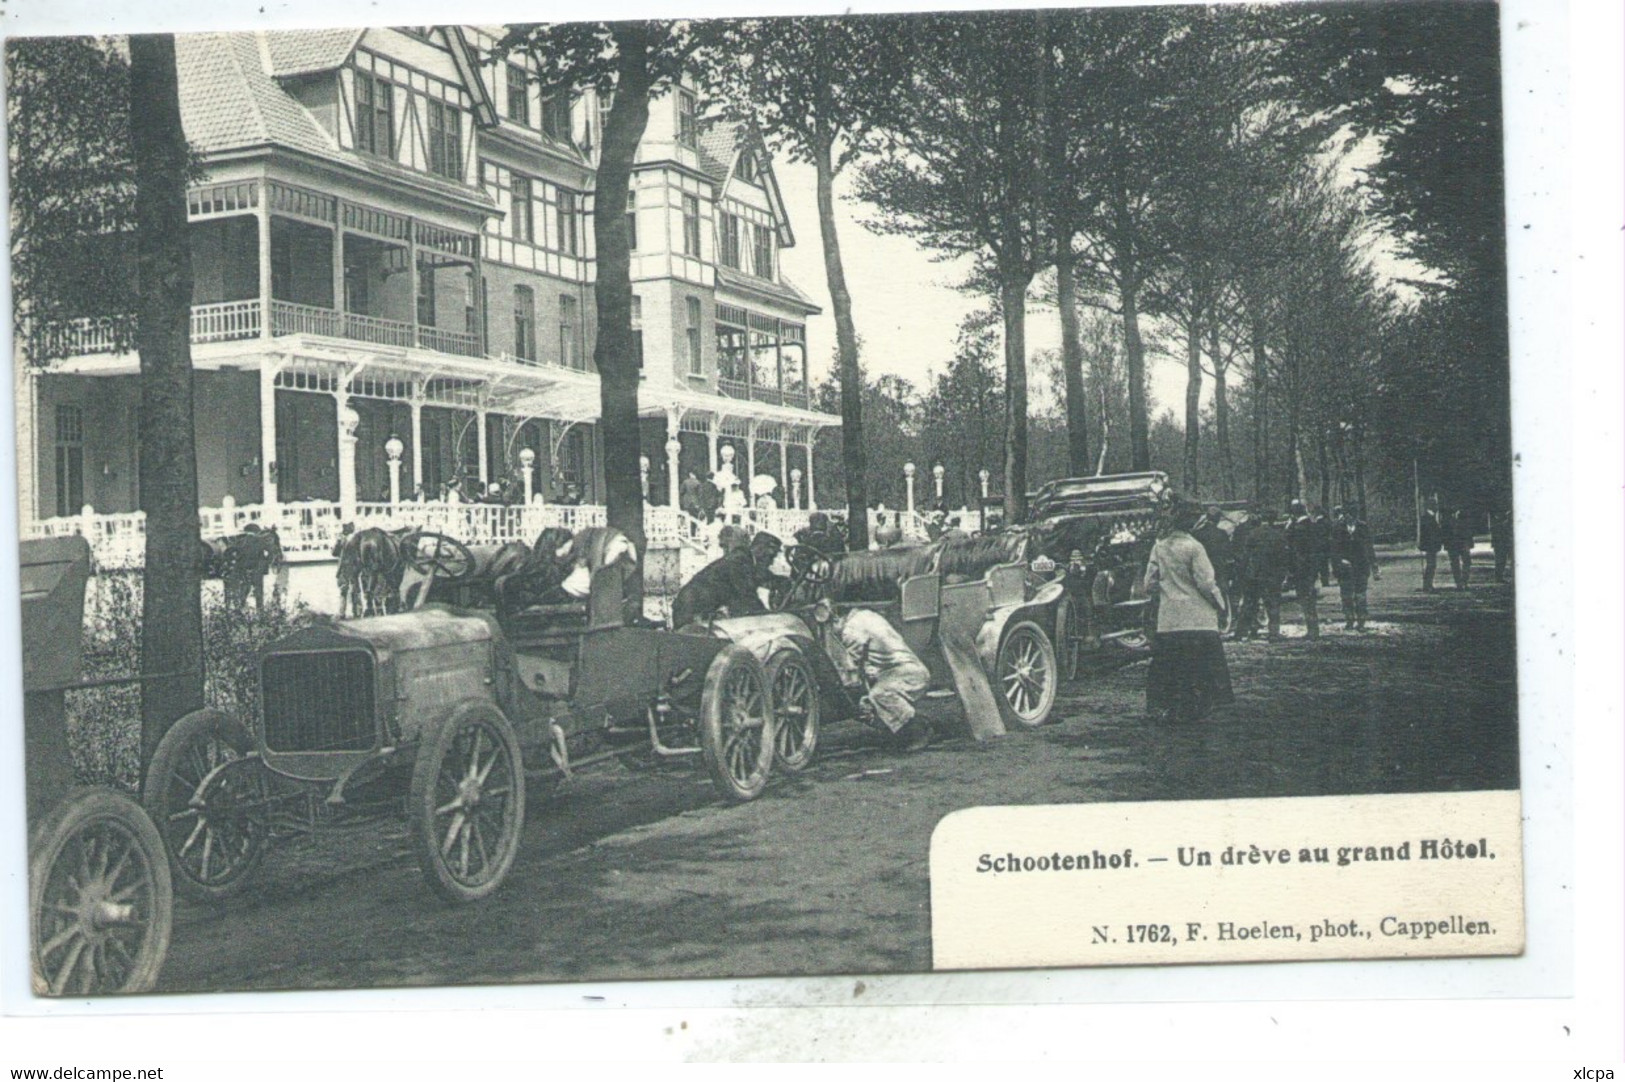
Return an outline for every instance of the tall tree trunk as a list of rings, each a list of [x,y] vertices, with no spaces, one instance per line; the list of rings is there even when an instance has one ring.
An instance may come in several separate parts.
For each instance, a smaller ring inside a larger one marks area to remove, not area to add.
[[[189,155],[180,115],[173,35],[131,35],[130,104],[132,150],[136,180],[135,199],[139,300],[136,342],[140,363],[139,485],[146,526],[141,639],[141,672],[150,677],[142,685],[141,747],[143,768],[170,724],[204,703],[199,509],[193,409],[193,376],[189,336],[193,281],[186,206]]]
[[[1101,417],[1098,459],[1093,472],[1096,477],[1104,474],[1111,441],[1111,431],[1106,384],[1102,383],[1100,387],[1100,401]]]
[[[1060,310],[1062,341],[1062,362],[1065,388],[1068,443],[1068,468],[1071,476],[1080,477],[1088,475],[1091,468],[1087,427],[1088,406],[1083,374],[1083,356],[1077,311],[1075,268],[1069,260],[1069,243],[1064,245],[1056,266],[1058,303]]]
[[[1210,352],[1213,362],[1215,382],[1214,400],[1215,416],[1215,434],[1220,464],[1221,490],[1226,501],[1233,499],[1235,494],[1235,470],[1230,441],[1227,377],[1228,362],[1223,358],[1219,322],[1215,317],[1209,328]]]
[[[1263,346],[1259,321],[1255,318],[1252,324],[1252,377],[1254,392],[1254,422],[1255,454],[1254,499],[1262,503],[1269,499],[1270,461],[1269,423],[1270,385],[1266,350]]]
[[[1140,472],[1151,470],[1149,446],[1149,424],[1147,410],[1144,344],[1139,325],[1137,269],[1131,266],[1124,270],[1120,280],[1120,293],[1124,329],[1129,408],[1129,430],[1131,450],[1131,471]]]
[[[1295,357],[1289,361],[1288,376],[1288,439],[1289,467],[1293,472],[1290,495],[1302,499],[1309,486],[1303,458],[1300,424],[1300,403],[1298,362]]]
[[[846,484],[848,546],[854,551],[865,551],[869,544],[867,521],[868,496],[866,483],[867,459],[863,437],[862,378],[850,293],[847,286],[836,228],[833,200],[832,140],[820,109],[814,157],[817,202],[826,276],[835,320],[839,379],[841,392],[843,470]]]
[[[1004,479],[1005,489],[1003,504],[1006,524],[1023,523],[1026,513],[1026,471],[1028,444],[1027,420],[1028,396],[1024,334],[1025,298],[1030,279],[1010,277],[1002,284],[1000,296],[1003,320],[1006,386]]]
[[[1194,301],[1187,325],[1187,385],[1185,395],[1185,425],[1182,487],[1188,495],[1195,496],[1199,484],[1200,400],[1203,376],[1200,341],[1201,333],[1200,313]]]
[[[1354,433],[1354,447],[1352,451],[1355,489],[1354,494],[1358,517],[1367,521],[1369,513],[1363,457],[1363,431],[1357,427]]]
[[[1319,506],[1322,511],[1327,507],[1330,501],[1331,483],[1331,475],[1327,444],[1324,432],[1316,435],[1316,450],[1319,479]]]
[[[627,534],[641,555],[645,551],[638,409],[639,370],[631,324],[630,252],[625,217],[632,165],[647,124],[651,83],[649,30],[640,23],[613,24],[618,50],[617,79],[611,110],[605,122],[595,186],[594,213],[597,265],[597,333],[594,357],[600,380],[600,402],[608,524]],[[641,606],[641,558],[633,595]]]

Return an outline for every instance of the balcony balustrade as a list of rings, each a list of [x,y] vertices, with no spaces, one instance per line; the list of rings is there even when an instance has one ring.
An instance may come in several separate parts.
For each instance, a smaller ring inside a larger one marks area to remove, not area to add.
[[[271,305],[271,331],[273,335],[305,334],[348,339],[382,345],[420,348],[470,357],[483,356],[476,334],[424,326],[356,313],[341,313],[333,309],[274,300]],[[52,324],[46,331],[52,353],[57,356],[86,356],[113,352],[132,338],[125,315],[74,318]],[[194,344],[216,343],[256,338],[261,335],[263,306],[258,298],[193,306],[191,314],[191,339]]]
[[[769,404],[791,406],[805,409],[810,407],[810,395],[804,390],[783,390],[751,384],[747,381],[718,377],[718,393],[726,397],[745,400],[752,400]]]

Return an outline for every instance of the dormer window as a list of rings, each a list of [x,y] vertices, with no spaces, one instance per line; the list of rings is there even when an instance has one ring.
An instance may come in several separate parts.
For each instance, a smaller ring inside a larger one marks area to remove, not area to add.
[[[739,218],[732,213],[722,212],[719,216],[721,249],[719,259],[723,266],[733,269],[742,269],[740,234],[741,227]]]
[[[679,91],[677,96],[678,112],[677,140],[681,145],[691,148],[697,148],[697,102],[694,94],[687,91]]]
[[[431,99],[428,103],[428,143],[430,171],[438,175],[460,181],[463,175],[461,143],[461,114],[454,105]]]
[[[521,125],[530,126],[529,97],[528,79],[522,65],[508,64],[506,69],[507,111],[507,119]]]
[[[355,111],[354,124],[356,148],[361,151],[385,157],[394,157],[393,106],[393,89],[390,83],[358,71],[355,77]]]
[[[754,154],[747,152],[740,156],[736,170],[736,178],[744,182],[755,185],[760,182],[760,175]]]
[[[774,235],[769,227],[758,225],[754,231],[754,274],[758,277],[766,279],[774,279],[773,259],[774,255]]]

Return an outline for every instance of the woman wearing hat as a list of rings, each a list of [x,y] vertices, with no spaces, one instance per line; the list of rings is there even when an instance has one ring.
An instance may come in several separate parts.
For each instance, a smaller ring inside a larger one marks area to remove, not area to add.
[[[1151,715],[1192,722],[1206,717],[1214,706],[1229,704],[1234,700],[1220,636],[1229,613],[1206,550],[1189,532],[1202,512],[1192,505],[1176,505],[1167,528],[1153,548],[1146,571],[1146,588],[1157,604],[1157,625],[1147,689],[1147,707]]]

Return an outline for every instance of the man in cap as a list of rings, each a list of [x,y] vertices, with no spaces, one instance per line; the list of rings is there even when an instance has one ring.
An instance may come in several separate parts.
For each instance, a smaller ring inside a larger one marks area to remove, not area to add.
[[[1310,517],[1317,531],[1317,538],[1321,561],[1319,571],[1319,585],[1330,587],[1333,576],[1330,546],[1333,524],[1321,507],[1317,505],[1310,508]]]
[[[1320,528],[1310,516],[1302,500],[1293,499],[1288,504],[1289,523],[1285,530],[1290,554],[1291,580],[1304,612],[1307,638],[1315,641],[1319,636],[1319,623],[1317,609],[1318,575],[1326,560]]]
[[[725,550],[724,555],[702,569],[679,590],[672,607],[672,628],[680,629],[696,621],[709,620],[722,615],[736,616],[766,612],[759,591],[762,586],[771,586],[776,578],[772,567],[782,551],[782,542],[774,534],[759,532],[747,544]]]
[[[1331,538],[1331,558],[1338,581],[1346,630],[1364,630],[1367,617],[1367,592],[1369,580],[1380,577],[1369,529],[1350,508],[1338,507],[1333,512],[1336,521]]]
[[[1206,506],[1204,513],[1192,529],[1191,535],[1203,548],[1214,571],[1216,580],[1229,605],[1233,605],[1233,554],[1232,535],[1223,528],[1223,512],[1217,504]]]

